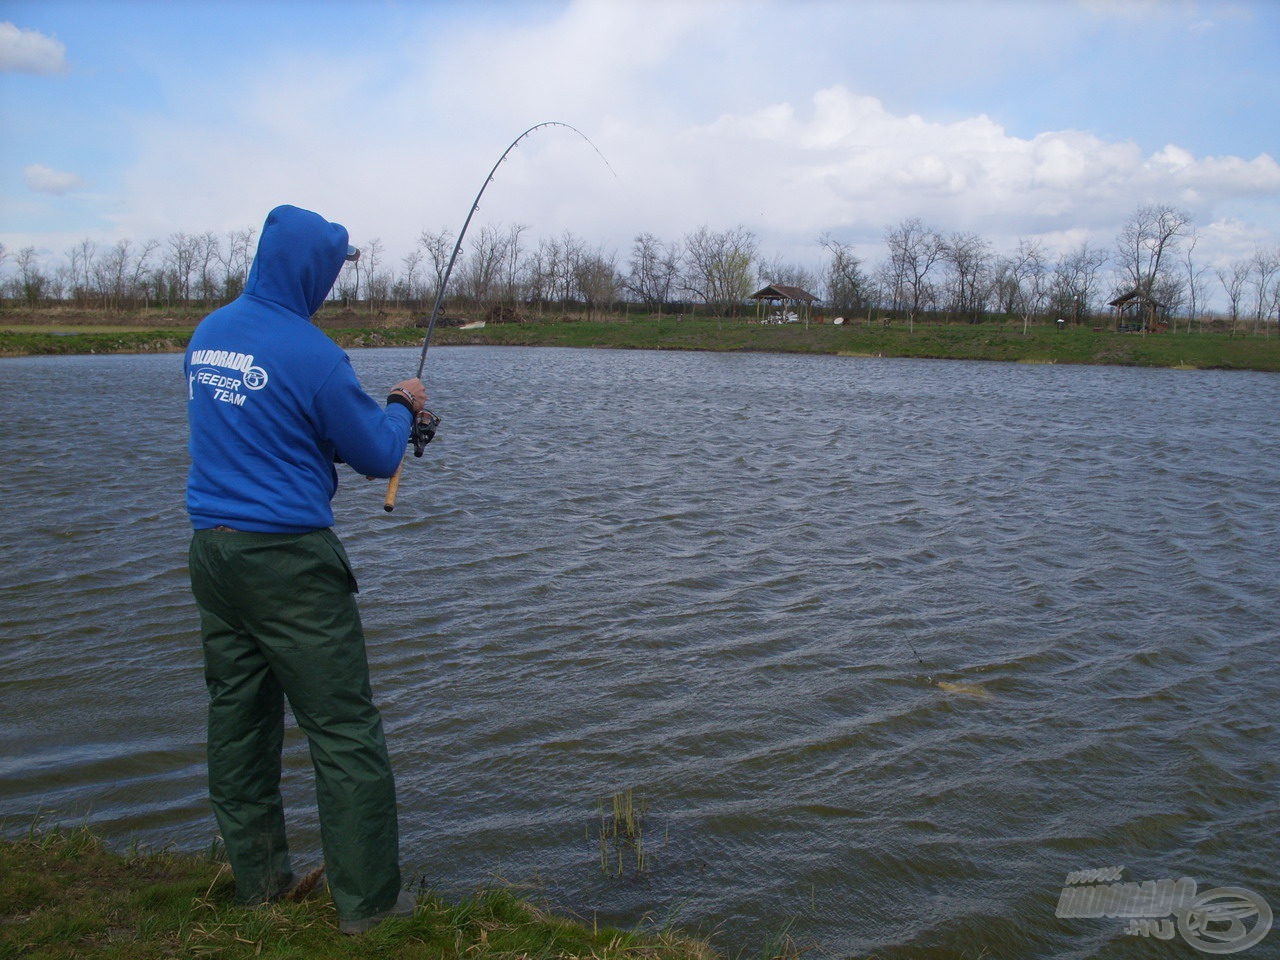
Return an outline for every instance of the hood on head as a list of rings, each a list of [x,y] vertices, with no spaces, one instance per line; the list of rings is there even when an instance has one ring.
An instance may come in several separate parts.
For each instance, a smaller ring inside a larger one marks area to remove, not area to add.
[[[272,210],[266,219],[245,289],[246,294],[273,302],[307,318],[317,312],[332,288],[345,261],[348,247],[348,233],[345,227],[328,221],[316,213],[289,205],[281,205]]]

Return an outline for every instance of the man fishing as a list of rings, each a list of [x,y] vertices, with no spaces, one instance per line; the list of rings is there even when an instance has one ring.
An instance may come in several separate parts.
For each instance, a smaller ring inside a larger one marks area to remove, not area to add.
[[[346,259],[358,257],[343,226],[296,207],[280,206],[268,215],[243,295],[205,318],[195,330],[185,358],[191,459],[186,501],[194,531],[190,549],[190,578],[200,617],[209,705],[208,762],[210,796],[235,878],[237,901],[250,905],[285,896],[293,884],[280,789],[284,697],[310,743],[328,882],[343,933],[363,933],[387,917],[412,915],[415,899],[401,888],[395,791],[379,713],[372,701],[365,645],[354,594],[358,588],[343,547],[332,530],[337,460],[368,476],[391,477],[401,462],[413,422],[427,401],[420,378],[397,383],[382,406],[362,389],[346,354],[309,320],[326,299]]]

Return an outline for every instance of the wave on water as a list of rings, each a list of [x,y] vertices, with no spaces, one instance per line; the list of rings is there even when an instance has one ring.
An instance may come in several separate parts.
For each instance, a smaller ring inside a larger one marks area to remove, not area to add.
[[[432,351],[432,404],[445,422],[424,460],[408,462],[395,514],[381,512],[381,486],[346,475],[335,508],[359,578],[371,666],[398,777],[405,865],[442,890],[465,891],[500,874],[575,912],[624,925],[659,916],[705,932],[732,953],[785,929],[819,956],[944,957],[957,947],[1014,957],[1142,957],[1145,944],[1100,921],[1059,921],[1053,911],[1067,872],[1123,863],[1138,880],[1182,875],[1271,893],[1280,850],[1273,827],[1280,768],[1275,703],[1280,461],[1274,376],[819,357],[470,348]],[[4,361],[5,484],[0,672],[0,817],[13,826],[42,812],[81,817],[115,836],[206,847],[214,829],[202,798],[204,701],[198,635],[185,575],[183,395],[174,357],[95,357],[108,411],[92,455],[67,462],[41,411],[17,400],[40,389],[60,360]],[[606,876],[599,867],[600,806],[627,788],[643,805],[647,870]],[[297,850],[318,848],[305,741],[293,730],[286,746],[284,786]],[[412,351],[369,350],[352,357],[370,389],[402,378]]]

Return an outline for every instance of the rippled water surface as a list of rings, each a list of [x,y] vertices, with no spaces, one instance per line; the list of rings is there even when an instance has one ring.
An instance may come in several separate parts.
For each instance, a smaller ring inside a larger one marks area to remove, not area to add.
[[[709,933],[726,952],[751,949],[783,930],[818,956],[943,957],[1164,957],[1195,951],[1125,935],[1122,921],[1054,918],[1066,872],[1124,864],[1127,879],[1181,878],[1253,889],[1280,911],[1279,735],[1280,379],[1270,375],[840,358],[437,347],[427,365],[434,406],[445,425],[423,461],[410,462],[395,514],[381,511],[382,486],[346,474],[335,510],[358,575],[375,685],[398,774],[405,866],[448,893],[504,877],[563,910],[630,926],[646,917]],[[204,848],[215,832],[203,790],[203,688],[195,614],[186,583],[184,395],[179,356],[26,358],[0,361],[3,500],[0,510],[0,811],[6,833],[21,832],[36,814],[91,823],[110,837]],[[598,804],[626,787],[643,804],[647,872],[601,873]],[[287,795],[298,860],[315,860],[318,843],[305,745],[295,733],[287,745]],[[375,394],[414,368],[414,350],[358,351],[352,360]]]

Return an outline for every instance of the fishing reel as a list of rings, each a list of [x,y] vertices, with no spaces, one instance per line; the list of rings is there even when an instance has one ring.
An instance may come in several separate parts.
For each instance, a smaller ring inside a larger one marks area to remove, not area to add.
[[[420,458],[424,455],[425,448],[434,437],[441,422],[440,418],[424,408],[417,414],[410,434],[409,441],[414,447],[414,456]]]

